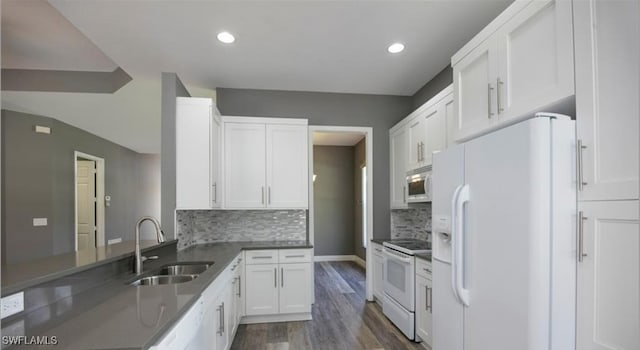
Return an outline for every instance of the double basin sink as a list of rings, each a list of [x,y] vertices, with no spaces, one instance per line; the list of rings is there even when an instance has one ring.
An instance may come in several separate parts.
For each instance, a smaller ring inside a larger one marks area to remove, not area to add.
[[[138,286],[150,286],[183,283],[191,281],[197,278],[202,273],[208,269],[214,262],[186,262],[184,263],[176,263],[165,266],[147,276],[138,278],[129,284],[131,285]]]

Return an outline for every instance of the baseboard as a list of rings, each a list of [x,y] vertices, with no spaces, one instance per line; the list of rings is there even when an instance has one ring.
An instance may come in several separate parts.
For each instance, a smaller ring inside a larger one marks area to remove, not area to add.
[[[366,262],[362,259],[359,257],[355,255],[322,255],[320,256],[314,256],[314,261],[316,262],[339,261],[352,261],[359,265],[360,266],[366,269]]]
[[[270,323],[273,322],[284,322],[301,321],[312,320],[312,313],[297,313],[295,314],[284,314],[268,315],[246,316],[242,317],[240,324]]]

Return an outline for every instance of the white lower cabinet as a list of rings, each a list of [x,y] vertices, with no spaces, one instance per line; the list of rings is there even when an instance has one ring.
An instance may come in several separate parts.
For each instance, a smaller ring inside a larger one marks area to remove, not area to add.
[[[433,305],[432,300],[433,291],[432,280],[432,272],[431,263],[428,261],[420,259],[416,259],[416,287],[415,294],[416,302],[415,306],[416,334],[417,338],[430,346],[432,345],[432,339],[433,335],[432,330],[432,309]]]
[[[640,349],[640,225],[638,200],[632,201],[601,201],[579,202],[579,209],[583,219],[578,231],[578,252],[579,256],[578,269],[577,342],[577,350],[625,350]]]
[[[382,245],[375,243],[371,242],[371,246],[373,249],[372,255],[373,257],[373,293],[375,298],[380,302],[383,300],[384,292],[383,285],[384,263],[384,259],[382,253]]]
[[[246,283],[246,318],[242,321],[247,323],[262,322],[268,322],[269,318],[259,318],[263,316],[274,316],[271,320],[277,321],[279,316],[287,315],[285,320],[304,319],[310,319],[311,313],[312,288],[311,249],[284,249],[278,250],[252,251],[247,257],[245,268]]]

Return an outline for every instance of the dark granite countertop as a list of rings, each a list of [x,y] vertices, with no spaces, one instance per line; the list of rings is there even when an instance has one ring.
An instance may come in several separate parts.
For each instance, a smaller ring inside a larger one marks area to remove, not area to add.
[[[152,264],[146,265],[145,271],[155,269],[159,266],[174,262],[213,261],[213,265],[193,281],[181,284],[138,287],[127,285],[135,276],[129,272],[92,290],[85,292],[83,296],[74,296],[74,300],[67,300],[64,307],[76,309],[73,317],[55,326],[36,330],[25,330],[25,335],[56,336],[59,348],[70,349],[147,349],[160,339],[198,299],[202,293],[242,250],[259,249],[313,248],[308,241],[271,241],[269,242],[233,242],[196,245],[160,258]],[[103,300],[92,305],[86,299]],[[19,346],[12,349],[23,349]]]
[[[72,274],[87,270],[100,265],[109,263],[129,256],[133,256],[135,245],[135,241],[127,241],[119,243],[69,253],[57,255],[23,263],[13,264],[3,264],[1,269],[2,297],[9,295],[33,286],[57,279]],[[154,247],[160,247],[174,244],[177,240],[172,240],[159,244],[154,240],[141,241],[141,247],[143,252],[148,249]]]
[[[378,243],[376,244],[381,244],[385,242],[391,241],[391,239],[390,238],[382,239],[378,238],[375,238],[371,239],[371,242]]]

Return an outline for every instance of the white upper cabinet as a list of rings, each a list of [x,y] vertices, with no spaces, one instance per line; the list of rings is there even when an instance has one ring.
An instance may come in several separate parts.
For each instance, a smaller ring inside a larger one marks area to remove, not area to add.
[[[425,165],[432,165],[432,156],[434,152],[438,152],[444,150],[446,147],[446,137],[447,133],[446,122],[446,104],[443,100],[435,106],[435,110],[433,112],[426,116],[425,123],[426,144],[423,157]]]
[[[497,77],[497,61],[496,57],[497,43],[495,38],[489,38],[474,50],[453,66],[454,82],[454,92],[456,96],[457,118],[456,129],[454,133],[455,137],[471,134],[475,131],[485,129],[491,125],[497,118],[495,103],[496,96],[495,92]]]
[[[211,137],[211,171],[212,201],[212,208],[222,208],[222,197],[223,187],[221,181],[221,158],[222,127],[219,113],[214,113],[212,120]]]
[[[549,1],[516,1],[451,58],[454,75],[454,91],[458,118],[456,140],[462,141],[488,131],[494,127],[512,123],[534,112],[559,102],[574,94],[574,83],[572,6],[570,1],[563,0]]]
[[[582,166],[579,170],[584,185],[580,187],[579,200],[619,200],[639,198],[639,166],[638,159],[640,119],[639,97],[640,93],[639,78],[639,16],[638,1],[585,1],[574,2],[576,66],[576,101],[578,138],[584,147],[580,150]]]
[[[292,209],[308,209],[308,130],[306,120],[294,119],[235,117],[224,117],[224,157],[225,209],[261,209],[265,208]]]
[[[267,174],[267,206],[271,208],[308,208],[308,129],[306,125],[276,125],[267,125],[267,138],[266,142],[267,160],[266,170]]]
[[[455,102],[452,91],[443,100],[442,105],[444,113],[444,117],[446,125],[446,138],[445,149],[451,146],[455,145],[455,134],[457,127],[457,123],[455,111]]]
[[[408,154],[408,169],[415,169],[423,166],[423,153],[425,145],[425,118],[419,115],[409,121],[407,126]]]
[[[179,97],[176,102],[176,209],[208,209],[213,208],[213,196],[212,176],[213,154],[212,143],[220,141],[212,134],[213,112],[212,100],[207,98],[185,98]]]
[[[408,149],[407,134],[407,129],[402,127],[395,130],[394,129],[390,130],[390,160],[391,170],[390,174],[391,206],[392,209],[398,209],[407,208],[406,178]]]
[[[225,207],[231,209],[264,208],[266,203],[265,173],[266,163],[266,152],[265,148],[266,136],[266,124],[224,122],[224,162],[225,184]]]

